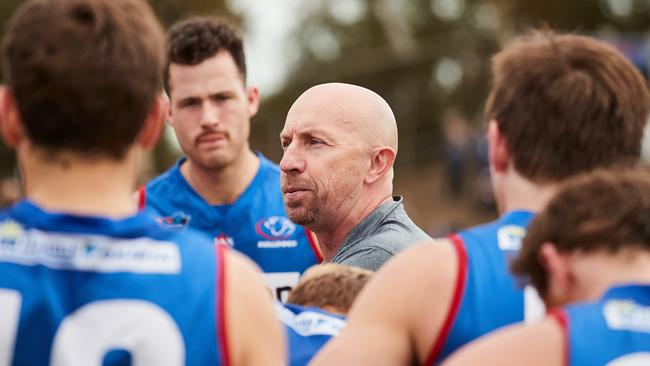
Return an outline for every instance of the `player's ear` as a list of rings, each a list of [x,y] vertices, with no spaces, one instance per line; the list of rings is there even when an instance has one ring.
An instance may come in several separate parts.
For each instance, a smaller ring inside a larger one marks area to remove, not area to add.
[[[570,264],[569,254],[560,252],[554,243],[546,242],[539,248],[539,258],[540,262],[546,271],[547,279],[547,289],[545,299],[547,307],[553,307],[565,305],[573,285],[573,275],[571,271]]]
[[[247,101],[248,101],[249,117],[252,117],[256,115],[259,109],[260,99],[259,88],[252,86],[247,88],[246,87]]]
[[[393,164],[396,158],[396,153],[394,149],[390,147],[382,147],[372,151],[371,156],[371,160],[370,169],[365,178],[365,182],[369,184],[374,182],[378,180],[387,174],[391,174],[392,170]]]
[[[507,170],[510,159],[506,141],[500,130],[497,120],[491,120],[488,125],[487,135],[488,145],[488,157],[493,170],[496,172],[503,172]]]
[[[161,137],[164,125],[164,117],[168,108],[168,104],[164,96],[160,93],[154,100],[137,139],[138,144],[144,148],[147,149],[153,148],[157,143]]]
[[[14,97],[8,87],[4,86],[0,86],[0,130],[3,139],[7,146],[11,148],[16,148],[23,139],[24,137],[24,131],[21,118],[18,112]]]

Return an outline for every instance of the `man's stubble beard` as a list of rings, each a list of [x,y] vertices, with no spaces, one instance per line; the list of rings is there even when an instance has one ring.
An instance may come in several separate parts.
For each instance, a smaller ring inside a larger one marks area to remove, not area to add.
[[[317,196],[315,196],[314,199],[309,202],[301,209],[300,208],[292,210],[290,207],[285,204],[285,208],[290,220],[294,223],[306,227],[315,223],[320,213],[322,206],[321,202]]]

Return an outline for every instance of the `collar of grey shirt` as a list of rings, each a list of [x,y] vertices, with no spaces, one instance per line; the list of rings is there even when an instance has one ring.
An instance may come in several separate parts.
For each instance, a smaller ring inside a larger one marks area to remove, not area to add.
[[[347,247],[375,232],[378,225],[387,217],[395,211],[399,209],[403,210],[403,200],[402,196],[393,196],[393,200],[382,204],[369,214],[365,219],[352,229],[342,244],[337,251],[337,254],[343,251]]]

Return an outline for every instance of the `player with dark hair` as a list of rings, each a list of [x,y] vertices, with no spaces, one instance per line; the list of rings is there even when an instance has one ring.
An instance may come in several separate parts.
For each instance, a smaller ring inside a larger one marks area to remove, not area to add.
[[[543,304],[533,288],[520,289],[508,269],[508,260],[518,253],[529,222],[546,204],[564,179],[596,168],[637,163],[640,154],[642,133],[650,107],[650,95],[646,82],[634,66],[612,47],[588,37],[535,32],[517,39],[492,59],[494,82],[487,104],[489,158],[494,192],[502,215],[497,221],[465,230],[435,243],[415,246],[387,265],[370,283],[351,310],[348,325],[341,335],[325,348],[314,364],[408,364],[415,361],[426,364],[438,363],[462,345],[502,326],[521,321],[539,318],[544,314]]]
[[[255,261],[265,273],[266,282],[274,291],[277,299],[283,299],[305,269],[321,260],[317,245],[305,229],[292,223],[286,216],[280,191],[280,175],[278,167],[259,153],[254,153],[249,147],[250,119],[258,112],[259,94],[257,87],[246,86],[246,65],[242,39],[237,30],[226,21],[203,17],[193,17],[174,24],[169,31],[167,48],[168,60],[164,75],[164,84],[171,101],[167,118],[185,155],[173,167],[140,189],[140,203],[163,217],[163,222],[177,228],[191,227],[207,233],[217,242],[230,245]]]
[[[625,171],[601,171],[576,178],[565,184],[542,213],[533,220],[520,253],[513,264],[513,273],[527,277],[551,310],[545,320],[532,325],[516,325],[490,335],[460,350],[445,365],[575,365],[650,365],[650,259],[650,175],[647,171]],[[562,309],[556,307],[572,304]]]
[[[139,211],[132,199],[139,157],[144,148],[150,148],[158,141],[163,123],[163,102],[160,95],[164,45],[164,31],[147,3],[140,0],[35,0],[26,2],[13,16],[2,44],[2,59],[8,86],[0,91],[0,128],[6,144],[16,150],[24,181],[25,199],[0,214],[0,365],[182,365],[279,364],[283,361],[282,333],[261,280],[250,261],[220,246],[216,248],[210,238],[194,231],[176,232],[163,227]]]

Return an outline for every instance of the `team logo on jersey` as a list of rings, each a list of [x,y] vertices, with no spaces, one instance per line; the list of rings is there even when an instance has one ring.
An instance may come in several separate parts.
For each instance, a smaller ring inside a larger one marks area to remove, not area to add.
[[[183,212],[175,212],[171,215],[166,217],[160,217],[157,219],[158,223],[170,228],[179,229],[184,228],[188,226],[191,219],[191,216]]]
[[[606,321],[609,328],[621,330],[631,330],[641,332],[650,333],[650,307],[640,305],[631,300],[608,300],[604,306],[603,313]]]
[[[293,235],[297,227],[286,217],[282,216],[273,216],[259,220],[256,225],[256,233],[267,240],[285,240]]]

